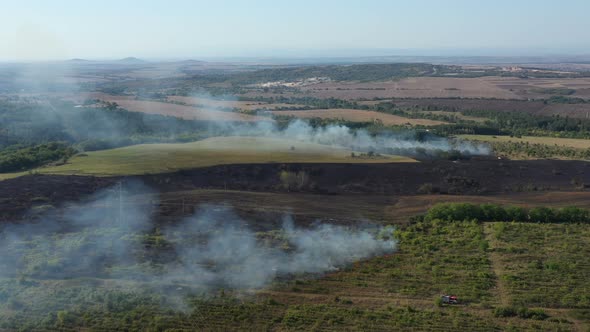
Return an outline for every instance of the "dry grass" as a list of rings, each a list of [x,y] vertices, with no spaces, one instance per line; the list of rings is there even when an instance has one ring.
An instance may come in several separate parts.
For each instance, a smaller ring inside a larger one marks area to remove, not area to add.
[[[360,83],[339,82],[323,83],[303,88],[305,92],[314,96],[327,98],[332,97],[343,99],[355,99],[364,98],[368,99],[377,98],[434,98],[439,97],[446,98],[453,97],[476,98],[497,98],[504,99],[521,98],[509,90],[500,88],[494,83],[481,78],[455,78],[433,77],[419,77],[415,78],[408,78],[397,81]]]
[[[251,110],[262,109],[275,110],[279,108],[288,107],[303,107],[304,105],[278,103],[270,103],[254,101],[247,101],[227,100],[213,99],[202,97],[172,96],[167,96],[168,100],[171,101],[183,103],[187,105],[210,109],[221,108],[238,108],[242,110],[253,111]]]
[[[586,78],[573,79],[561,78],[532,78],[524,79],[513,77],[498,77],[492,76],[478,78],[440,77],[419,77],[402,79],[397,81],[375,82],[332,82],[316,84],[303,87],[301,89],[305,95],[320,98],[334,98],[350,100],[368,99],[409,98],[465,98],[469,99],[480,98],[486,99],[521,100],[549,98],[553,95],[549,91],[544,93],[542,89],[575,89],[571,97],[590,99],[590,79]],[[250,97],[259,96],[271,97],[279,95],[271,92],[251,91],[245,94]],[[286,91],[282,96],[298,96]],[[374,101],[367,101],[368,105]]]
[[[169,115],[186,119],[224,121],[267,121],[267,118],[232,112],[228,112],[206,109],[198,108],[190,106],[180,105],[162,102],[135,100],[111,100],[117,102],[121,107],[131,111],[153,114]]]
[[[383,155],[382,158],[371,159],[351,158],[351,150],[337,148],[319,144],[307,143],[292,140],[268,138],[242,137],[215,137],[196,142],[179,144],[143,144],[114,149],[90,152],[83,156],[75,156],[65,165],[42,168],[35,171],[46,174],[115,175],[127,175],[150,174],[175,171],[185,169],[227,164],[254,163],[287,163],[291,162],[338,163],[376,163],[399,162],[414,162],[415,160],[407,157]]]
[[[574,148],[585,149],[590,148],[590,140],[582,139],[559,138],[549,137],[544,137],[524,136],[520,138],[507,136],[476,135],[460,135],[461,138],[468,140],[473,140],[489,142],[527,142],[531,144],[554,145]]]
[[[558,88],[573,89],[577,91],[570,97],[590,98],[590,78],[532,78],[524,79],[512,77],[484,77],[484,81],[501,89],[507,90],[519,96],[519,98],[546,98],[551,96],[550,94],[542,93],[540,89],[560,89]]]
[[[425,119],[412,119],[390,114],[382,113],[378,112],[353,109],[316,109],[318,110],[294,111],[274,111],[273,114],[278,115],[283,115],[294,116],[300,118],[315,118],[315,117],[331,119],[341,119],[356,122],[369,122],[379,120],[388,125],[403,125],[407,124],[414,125],[432,126],[434,125],[445,124],[445,122]]]
[[[172,116],[192,120],[227,121],[245,121],[249,122],[256,121],[268,121],[268,118],[228,111],[219,110],[219,108],[227,108],[232,106],[220,106],[223,105],[232,105],[224,101],[210,101],[217,103],[215,107],[206,105],[199,107],[163,102],[147,100],[136,100],[131,96],[117,96],[100,93],[94,93],[89,95],[72,97],[67,99],[79,102],[86,98],[99,99],[104,101],[115,102],[122,108],[129,110],[129,111]]]

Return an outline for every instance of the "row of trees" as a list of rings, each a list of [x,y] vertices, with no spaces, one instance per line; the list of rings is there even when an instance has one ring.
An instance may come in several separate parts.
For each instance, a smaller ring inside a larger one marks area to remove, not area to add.
[[[571,206],[562,208],[537,207],[529,208],[514,206],[509,206],[505,207],[495,204],[450,203],[439,203],[434,206],[423,216],[424,220],[429,221],[437,220],[452,221],[474,220],[481,221],[505,221],[549,223],[590,223],[590,214],[589,210]]]
[[[9,172],[25,170],[39,166],[44,164],[61,160],[64,162],[77,152],[65,142],[52,142],[50,143],[43,144],[22,148],[11,148],[0,151],[0,172]]]

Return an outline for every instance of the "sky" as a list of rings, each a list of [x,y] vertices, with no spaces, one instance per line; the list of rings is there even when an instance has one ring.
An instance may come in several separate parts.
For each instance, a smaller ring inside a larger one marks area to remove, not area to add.
[[[53,60],[79,58],[92,59],[114,59],[132,56],[147,59],[166,59],[226,57],[298,57],[396,55],[508,55],[590,54],[590,0],[392,0],[296,0],[252,0],[248,1],[226,0],[141,0],[51,0],[0,0],[0,60]]]

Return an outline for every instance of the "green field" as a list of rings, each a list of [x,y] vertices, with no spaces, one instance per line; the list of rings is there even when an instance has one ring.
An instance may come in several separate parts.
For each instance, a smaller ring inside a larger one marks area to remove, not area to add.
[[[323,145],[276,138],[236,137],[216,137],[190,143],[164,144],[143,144],[114,149],[91,152],[74,156],[64,165],[40,168],[33,171],[44,174],[70,174],[108,176],[115,175],[133,175],[148,174],[177,171],[177,170],[228,164],[263,163],[287,163],[291,162],[312,163],[376,163],[399,162],[415,162],[411,158],[399,156],[389,156],[385,155],[373,158],[352,158],[350,150]],[[14,177],[27,174],[27,172],[0,174],[0,179]]]
[[[587,252],[589,225],[575,225],[504,223],[483,223],[463,221],[433,221],[401,226],[397,234],[400,249],[396,253],[359,262],[323,276],[301,276],[276,282],[268,289],[238,294],[228,290],[206,296],[188,295],[186,306],[180,309],[173,306],[169,297],[132,282],[117,279],[85,278],[58,280],[40,278],[0,279],[0,328],[32,330],[36,329],[141,330],[159,331],[168,329],[217,331],[221,330],[334,331],[346,330],[381,331],[401,330],[440,331],[444,326],[469,331],[587,331],[590,314],[587,279],[590,267],[590,256]],[[541,313],[540,317],[502,316],[498,308],[514,307],[523,312]],[[458,295],[462,303],[455,306],[441,305],[435,300],[444,293]],[[39,262],[32,255],[29,262],[34,275],[34,264],[56,264]],[[133,241],[139,238],[130,236],[121,241]],[[47,308],[55,308],[47,314]]]
[[[582,139],[563,138],[547,137],[526,136],[518,137],[503,136],[481,135],[459,135],[461,139],[489,142],[520,142],[532,144],[554,145],[574,148],[579,149],[586,149],[590,148],[590,140]]]

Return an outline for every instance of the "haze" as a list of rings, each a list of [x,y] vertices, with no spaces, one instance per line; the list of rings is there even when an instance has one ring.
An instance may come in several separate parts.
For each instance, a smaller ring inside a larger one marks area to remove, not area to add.
[[[0,16],[0,61],[69,59],[74,58],[111,59],[132,56],[144,58],[247,57],[367,56],[376,55],[533,55],[590,53],[590,41],[587,36],[590,26],[586,16],[590,9],[590,2],[581,0],[563,1],[449,1],[308,1],[285,2],[267,1],[111,1],[13,1],[4,3]]]

